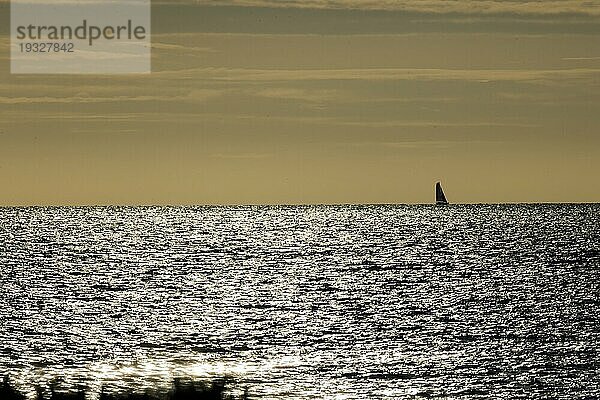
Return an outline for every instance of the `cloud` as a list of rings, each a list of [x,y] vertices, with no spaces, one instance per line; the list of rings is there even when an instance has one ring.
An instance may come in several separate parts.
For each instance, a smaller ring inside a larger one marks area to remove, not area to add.
[[[417,128],[446,128],[451,127],[474,128],[500,127],[517,128],[535,128],[540,127],[540,125],[532,124],[508,123],[504,122],[496,122],[492,121],[486,122],[459,122],[437,121],[339,121],[338,124],[346,126],[354,126],[376,128],[402,128],[406,127]]]
[[[578,0],[522,1],[518,0],[346,0],[161,0],[152,2],[153,10],[152,31],[154,35],[173,33],[208,32],[217,33],[312,34],[381,34],[427,32],[508,32],[526,34],[561,33],[598,34],[600,30],[598,23],[600,19],[600,3]],[[8,27],[0,25],[0,33],[8,32]],[[8,0],[0,0],[0,5],[6,4]],[[53,3],[57,0],[41,0]]]
[[[186,5],[209,6],[213,7],[224,6],[275,8],[322,9],[337,10],[370,10],[393,11],[408,11],[438,14],[458,13],[463,14],[508,14],[531,15],[554,15],[561,14],[600,15],[600,3],[586,0],[546,0],[542,1],[514,0],[156,0],[152,2],[152,6],[165,5],[171,6]],[[82,0],[19,0],[19,1],[36,4],[77,4]],[[144,3],[149,0],[120,0],[119,2]],[[0,4],[9,3],[11,0],[0,0]],[[96,2],[105,4],[106,0],[96,0]],[[94,0],[87,0],[90,4]]]
[[[361,148],[379,148],[402,149],[432,148],[445,149],[456,145],[463,141],[456,140],[452,141],[432,140],[403,140],[405,141],[387,142],[353,142],[347,143],[343,142],[339,145],[350,147]]]
[[[91,95],[83,91],[73,95],[59,94],[51,96],[0,96],[0,104],[7,104],[11,105],[22,104],[78,104],[124,102],[174,101],[178,102],[193,101],[204,101],[221,95],[227,92],[227,90],[205,89],[199,89],[183,90],[178,93],[170,93],[159,95],[147,95],[143,94],[131,95],[123,95],[118,92],[128,89],[124,88],[115,87],[113,94]],[[37,88],[34,84],[23,88],[29,90],[34,91],[48,87],[42,85]],[[15,86],[10,86],[13,92]],[[77,88],[73,87],[71,91]],[[85,90],[85,87],[80,88]]]
[[[138,101],[154,101],[158,100],[162,101],[169,100],[178,100],[182,99],[178,97],[158,96],[131,96],[127,97],[123,96],[105,97],[83,97],[76,96],[72,97],[0,97],[0,104],[74,104],[97,103],[115,102]]]
[[[193,78],[210,81],[245,82],[313,81],[328,80],[334,81],[353,80],[375,81],[398,80],[432,81],[441,80],[456,80],[486,83],[499,81],[564,82],[571,79],[597,79],[600,74],[600,69],[583,68],[569,69],[536,70],[516,69],[432,69],[398,68],[342,69],[254,69],[232,68],[197,68],[184,70],[155,72],[154,74],[165,78],[187,80]]]
[[[189,4],[219,6],[234,6],[280,8],[329,9],[335,9],[401,11],[408,11],[440,14],[453,13],[476,14],[501,14],[540,15],[572,14],[591,15],[600,15],[600,4],[584,0],[561,0],[539,1],[509,0],[504,1],[496,0],[284,0],[220,0],[212,1],[190,0],[178,1],[155,1],[154,4],[174,5],[179,4]]]
[[[153,42],[151,45],[152,49],[164,50],[169,51],[179,51],[187,53],[188,52],[210,53],[214,53],[219,52],[213,48],[207,47],[200,47],[180,45],[179,44],[165,43]],[[156,40],[160,35],[155,35],[153,40]],[[168,34],[164,36],[169,36]]]
[[[277,99],[296,100],[312,102],[332,101],[341,98],[339,91],[335,90],[313,90],[279,87],[269,88],[250,93],[254,96]]]
[[[18,4],[30,4],[41,5],[48,4],[52,5],[61,4],[66,4],[81,5],[83,2],[85,5],[96,4],[104,5],[108,3],[113,3],[122,5],[127,3],[135,5],[140,4],[144,5],[149,3],[150,0],[0,0],[0,4],[12,2]]]
[[[593,61],[600,60],[600,56],[598,57],[567,57],[561,58],[561,60],[566,61]]]
[[[216,153],[208,156],[212,158],[227,159],[238,159],[242,160],[255,159],[262,159],[272,157],[272,154],[264,153]]]

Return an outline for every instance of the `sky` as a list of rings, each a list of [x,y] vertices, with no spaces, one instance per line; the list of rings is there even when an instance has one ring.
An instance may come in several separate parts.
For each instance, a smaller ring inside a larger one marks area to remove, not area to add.
[[[152,2],[152,73],[147,75],[10,75],[9,2],[0,1],[0,205],[210,204],[429,203],[434,201],[434,183],[441,180],[450,203],[554,202],[600,202],[600,1],[382,0],[328,0],[290,1],[256,0],[207,1],[177,0]]]

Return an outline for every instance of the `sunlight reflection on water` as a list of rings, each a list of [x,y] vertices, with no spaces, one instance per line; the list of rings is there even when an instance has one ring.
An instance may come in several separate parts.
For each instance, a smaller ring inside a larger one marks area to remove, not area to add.
[[[92,388],[165,387],[177,376],[206,378],[233,375],[238,391],[245,387],[264,398],[391,399],[436,396],[451,398],[529,398],[539,396],[566,399],[600,396],[597,378],[599,329],[600,206],[596,205],[484,205],[442,207],[416,206],[4,208],[0,210],[0,342],[0,369],[25,386],[60,376],[66,386],[85,385]]]

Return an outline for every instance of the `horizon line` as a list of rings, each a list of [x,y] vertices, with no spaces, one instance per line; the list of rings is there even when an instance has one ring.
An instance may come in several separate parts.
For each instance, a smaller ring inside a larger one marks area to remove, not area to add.
[[[378,202],[352,203],[341,203],[334,202],[330,203],[196,203],[116,203],[112,204],[106,203],[56,204],[0,204],[0,209],[7,208],[85,208],[136,207],[144,208],[159,207],[171,207],[175,208],[180,207],[300,207],[323,206],[436,206],[435,202],[396,203]],[[501,205],[600,205],[600,201],[583,201],[555,202],[551,201],[545,202],[530,202],[516,201],[514,202],[475,202],[471,203],[463,202],[451,202],[443,207],[450,206]]]

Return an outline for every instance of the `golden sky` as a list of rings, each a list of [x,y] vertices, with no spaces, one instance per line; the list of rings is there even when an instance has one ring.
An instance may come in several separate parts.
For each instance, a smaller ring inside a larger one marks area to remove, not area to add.
[[[8,3],[0,0],[0,205],[139,204],[432,203],[434,182],[441,179],[450,202],[600,202],[600,2],[581,1],[341,0],[282,1],[266,0],[209,1],[154,1],[153,6],[153,74],[147,75],[92,76],[16,75],[9,74]]]

